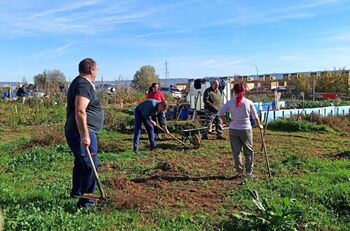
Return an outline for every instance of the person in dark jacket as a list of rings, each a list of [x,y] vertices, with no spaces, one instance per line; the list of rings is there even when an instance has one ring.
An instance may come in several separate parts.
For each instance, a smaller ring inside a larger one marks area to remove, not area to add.
[[[96,190],[96,180],[91,163],[89,159],[87,149],[90,151],[96,170],[98,162],[97,155],[98,148],[97,143],[97,135],[102,129],[104,117],[104,113],[95,88],[94,82],[96,78],[98,70],[96,62],[90,58],[86,58],[79,63],[79,74],[72,82],[69,87],[67,94],[67,110],[65,128],[65,136],[68,144],[75,157],[73,171],[71,197],[74,198],[80,198],[76,207],[80,208],[94,205],[96,201],[79,197],[85,193],[90,194],[94,194]]]
[[[217,80],[213,80],[210,87],[205,90],[203,97],[205,113],[206,113],[206,119],[205,124],[208,128],[209,132],[211,125],[212,127],[212,123],[214,123],[216,132],[216,139],[220,139],[224,140],[225,138],[223,135],[223,123],[221,118],[217,116],[218,109],[222,106],[222,94],[219,89],[219,81]],[[207,135],[205,133],[202,138],[203,139],[208,139]]]
[[[154,128],[157,124],[156,122],[152,120],[152,116],[154,116],[166,110],[168,106],[166,102],[161,102],[157,100],[152,99],[148,99],[139,104],[135,109],[134,114],[135,112],[134,134],[133,144],[133,148],[134,152],[138,152],[139,146],[139,141],[141,133],[141,127],[143,123],[145,127],[147,132],[150,144],[150,150],[153,151],[157,146],[155,138],[154,129]],[[164,132],[169,133],[168,129],[165,127]]]

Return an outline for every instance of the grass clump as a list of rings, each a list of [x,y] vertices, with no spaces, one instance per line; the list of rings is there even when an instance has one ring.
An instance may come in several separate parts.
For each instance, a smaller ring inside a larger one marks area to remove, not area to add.
[[[298,121],[290,119],[280,119],[269,124],[269,129],[278,131],[295,132],[323,132],[332,133],[336,132],[333,129],[326,126],[317,124],[307,121]]]

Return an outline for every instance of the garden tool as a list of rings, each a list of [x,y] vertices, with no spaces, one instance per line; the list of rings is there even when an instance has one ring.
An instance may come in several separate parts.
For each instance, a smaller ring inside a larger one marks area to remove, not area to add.
[[[81,197],[81,198],[90,199],[96,199],[94,200],[102,199],[106,199],[106,195],[102,187],[102,185],[98,176],[98,174],[90,152],[89,148],[86,148],[87,155],[89,159],[95,176],[100,193],[100,196],[94,195],[96,194],[92,194],[84,193]]]
[[[189,148],[189,146],[173,135],[169,133],[169,134],[166,135],[168,135],[183,145],[187,148]],[[166,134],[166,132],[165,131],[162,127],[157,124],[158,125],[154,125]]]
[[[259,128],[261,138],[262,142],[262,146],[264,151],[266,161],[267,167],[268,172],[270,181],[271,181],[272,177],[270,169],[270,166],[267,154],[266,146],[264,137],[262,129]]]
[[[266,132],[268,123],[268,119],[270,108],[270,106],[268,106],[267,112],[264,123],[264,129],[263,136],[265,137],[266,136]],[[260,151],[262,152],[263,150],[263,145],[262,143]]]

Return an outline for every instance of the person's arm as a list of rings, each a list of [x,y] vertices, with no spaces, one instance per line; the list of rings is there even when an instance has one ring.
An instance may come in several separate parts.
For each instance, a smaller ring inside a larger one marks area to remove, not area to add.
[[[75,99],[75,116],[81,140],[82,145],[85,147],[89,147],[90,143],[91,143],[89,135],[89,132],[87,124],[87,118],[86,109],[90,101],[89,99],[83,96],[76,96]]]
[[[210,92],[207,88],[207,91],[206,89],[203,95],[203,101],[207,108],[208,109],[212,110],[215,109],[213,106],[210,96],[209,92]]]
[[[256,122],[258,126],[259,129],[263,129],[263,125],[261,123],[259,118],[256,118]]]
[[[163,128],[165,133],[168,134],[170,133],[166,125],[166,117],[164,112],[160,112],[157,114],[158,122],[159,120],[159,125]]]
[[[152,109],[151,107],[141,107],[143,108],[139,108],[141,109],[141,113],[144,118],[146,121],[148,123],[153,126],[156,126],[156,122],[152,120],[153,109],[154,111],[155,110],[154,108]]]
[[[229,101],[227,102],[219,109],[217,114],[224,122],[228,123],[230,121],[227,121],[226,116],[225,118],[226,113],[229,109]]]

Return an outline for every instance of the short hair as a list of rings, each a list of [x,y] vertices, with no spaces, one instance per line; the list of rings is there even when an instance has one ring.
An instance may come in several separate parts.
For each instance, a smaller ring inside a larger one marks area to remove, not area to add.
[[[164,107],[167,108],[168,108],[168,104],[165,100],[164,102],[160,102],[159,105]]]
[[[84,74],[89,74],[91,73],[91,69],[95,67],[96,67],[97,63],[92,59],[90,58],[86,58],[82,60],[79,64],[79,73]]]

